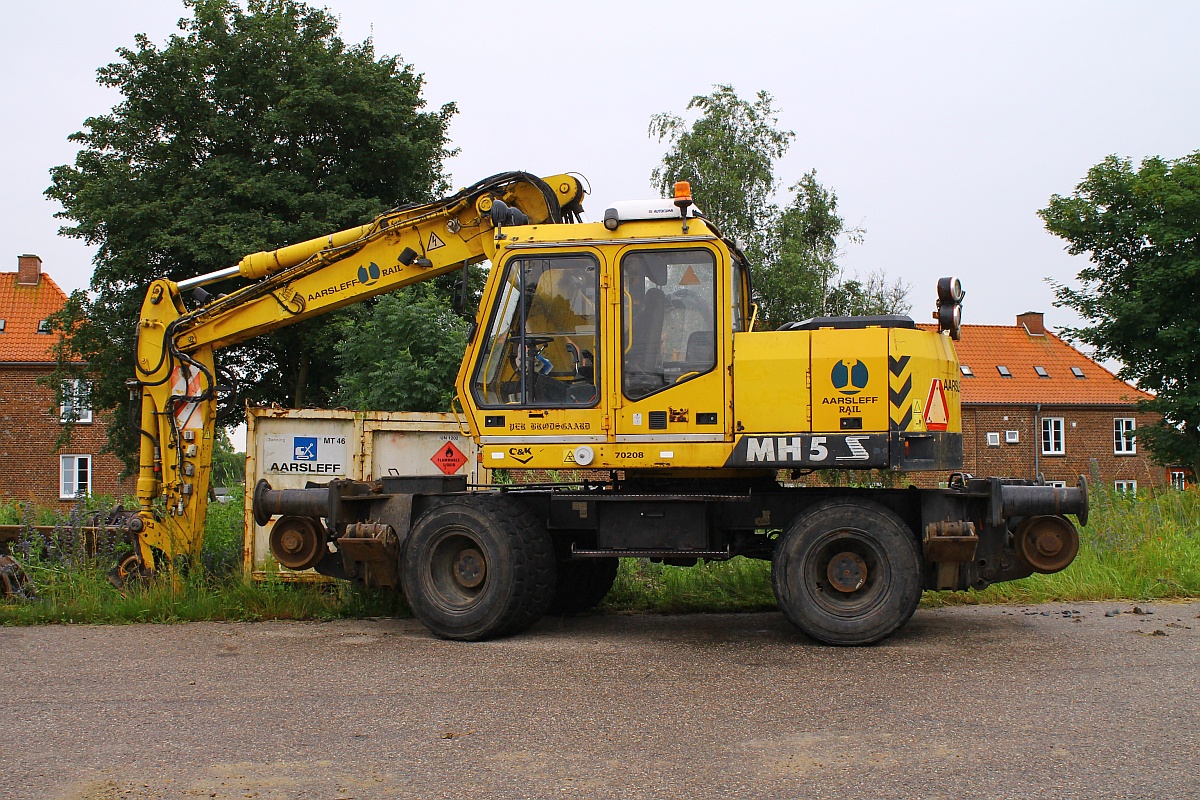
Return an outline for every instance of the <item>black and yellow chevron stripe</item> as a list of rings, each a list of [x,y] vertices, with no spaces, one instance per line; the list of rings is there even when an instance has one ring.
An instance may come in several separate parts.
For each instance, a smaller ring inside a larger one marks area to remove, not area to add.
[[[897,358],[889,355],[889,398],[890,428],[894,431],[906,431],[911,428],[913,420],[913,407],[910,396],[912,391],[913,377],[910,368],[911,355],[904,355]]]

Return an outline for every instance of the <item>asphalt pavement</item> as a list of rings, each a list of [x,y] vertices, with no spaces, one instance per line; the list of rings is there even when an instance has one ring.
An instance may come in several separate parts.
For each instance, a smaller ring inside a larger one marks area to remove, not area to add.
[[[475,644],[438,641],[412,620],[0,628],[4,743],[0,752],[0,798],[736,798],[1200,798],[1200,603],[1148,605],[1111,603],[922,609],[903,631],[879,646],[844,649],[816,645],[778,614],[594,616],[545,620],[520,637]]]

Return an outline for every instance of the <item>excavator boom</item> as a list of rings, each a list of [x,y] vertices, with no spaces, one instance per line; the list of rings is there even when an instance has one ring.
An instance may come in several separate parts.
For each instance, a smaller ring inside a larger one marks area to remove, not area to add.
[[[282,248],[247,255],[234,267],[177,283],[163,278],[150,284],[138,323],[136,380],[130,385],[141,397],[139,478],[137,484],[140,512],[132,524],[144,566],[153,569],[161,558],[198,557],[209,491],[217,393],[214,351],[267,332],[486,260],[494,253],[495,229],[508,225],[558,224],[579,219],[583,189],[575,176],[559,175],[544,179],[520,171],[495,175],[442,200],[389,210],[367,224]],[[248,285],[213,299],[202,286],[236,277],[253,280]],[[182,293],[190,288],[195,305],[189,309]],[[154,505],[161,497],[165,509],[157,514]]]

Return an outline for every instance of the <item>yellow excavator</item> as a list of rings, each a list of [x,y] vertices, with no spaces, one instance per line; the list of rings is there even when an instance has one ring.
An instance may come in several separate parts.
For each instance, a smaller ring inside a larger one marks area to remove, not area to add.
[[[366,225],[242,259],[237,266],[184,281],[155,280],[148,289],[138,324],[136,378],[129,384],[140,400],[139,512],[128,524],[136,552],[126,568],[147,573],[199,556],[209,490],[217,392],[214,351],[250,337],[484,261],[491,266],[456,384],[455,412],[490,470],[580,470],[588,479],[574,485],[467,486],[465,476],[392,476],[373,481],[333,480],[304,489],[274,490],[263,480],[253,489],[253,516],[270,530],[271,552],[282,566],[403,591],[419,621],[443,638],[475,640],[517,633],[548,612],[569,614],[597,604],[612,585],[619,557],[639,557],[680,565],[743,556],[770,560],[779,606],[804,633],[829,644],[865,644],[888,637],[912,616],[922,590],[976,587],[1067,567],[1077,551],[1078,533],[1066,513],[1087,521],[1087,482],[1071,489],[962,474],[959,370],[955,351],[963,294],[957,279],[941,279],[936,290],[937,330],[922,330],[907,316],[821,317],[757,332],[749,266],[738,247],[698,211],[684,182],[671,198],[615,203],[598,222],[582,222],[584,185],[571,174],[546,177],[514,172],[492,176],[440,201],[390,210]],[[825,470],[941,471],[945,489],[845,488],[803,477]],[[240,289],[212,298],[202,286],[235,278],[247,281]]]

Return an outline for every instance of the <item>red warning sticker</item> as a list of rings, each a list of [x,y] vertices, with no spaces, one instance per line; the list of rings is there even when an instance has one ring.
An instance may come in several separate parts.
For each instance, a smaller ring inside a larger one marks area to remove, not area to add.
[[[948,426],[948,406],[942,382],[940,379],[932,379],[929,394],[925,404],[924,419],[926,429],[932,431],[946,431]]]
[[[444,474],[449,475],[454,474],[469,460],[453,442],[446,442],[430,459]]]

